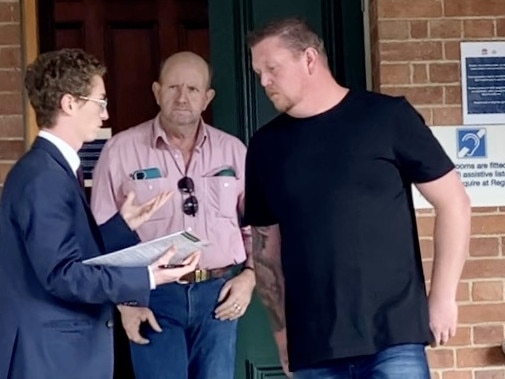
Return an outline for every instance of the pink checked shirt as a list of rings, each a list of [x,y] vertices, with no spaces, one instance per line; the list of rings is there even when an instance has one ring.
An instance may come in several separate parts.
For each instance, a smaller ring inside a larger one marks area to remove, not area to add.
[[[202,122],[197,139],[197,143],[187,170],[183,158],[182,152],[168,142],[165,133],[161,128],[158,114],[156,118],[122,132],[113,137],[105,146],[93,173],[93,185],[91,201],[91,208],[99,224],[104,222],[118,211],[127,193],[133,190],[139,203],[147,201],[161,191],[173,190],[174,194],[165,205],[137,230],[141,240],[146,241],[182,230],[192,231],[201,238],[210,241],[210,245],[202,249],[202,256],[199,266],[204,269],[221,268],[229,265],[243,262],[246,258],[244,242],[250,238],[250,227],[240,228],[240,218],[243,213],[245,160],[246,148],[239,139]],[[182,205],[187,196],[178,191],[177,183],[185,174],[193,179],[199,207],[195,217],[183,214]],[[133,180],[130,176],[135,170],[157,167],[161,173],[161,178],[141,180]],[[235,176],[216,176],[222,169],[233,169]]]

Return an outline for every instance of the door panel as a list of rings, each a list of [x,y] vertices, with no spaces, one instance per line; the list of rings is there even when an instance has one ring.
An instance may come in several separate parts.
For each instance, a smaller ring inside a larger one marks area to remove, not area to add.
[[[55,42],[56,46],[80,46],[84,45],[84,39],[83,24],[78,22],[76,23],[69,23],[63,24],[58,32],[55,36],[56,40]]]
[[[108,89],[109,111],[113,116],[114,133],[150,119],[145,115],[155,115],[158,109],[151,90],[151,83],[157,79],[159,56],[157,32],[155,23],[130,23],[109,23],[106,27],[106,61],[116,69],[109,71],[106,84]]]

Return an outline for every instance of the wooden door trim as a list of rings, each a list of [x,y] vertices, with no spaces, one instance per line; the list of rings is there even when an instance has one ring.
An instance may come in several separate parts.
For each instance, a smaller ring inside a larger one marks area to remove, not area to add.
[[[22,73],[24,74],[27,64],[33,61],[38,54],[39,48],[37,17],[37,0],[21,0],[21,32],[22,36],[21,41],[21,51]],[[35,112],[29,103],[29,99],[23,89],[23,112],[24,118],[25,146],[27,150],[30,145],[38,134],[38,128],[36,123]]]
[[[238,136],[243,142],[247,144],[257,128],[258,123],[256,91],[257,82],[255,80],[252,68],[250,52],[247,43],[247,37],[248,31],[253,29],[253,7],[252,0],[242,0],[233,3],[233,19],[236,38],[234,47],[235,51],[240,53],[235,55],[235,63],[237,75],[241,78],[237,82],[237,92],[239,104],[238,114],[241,122],[243,122],[243,127],[238,130]]]

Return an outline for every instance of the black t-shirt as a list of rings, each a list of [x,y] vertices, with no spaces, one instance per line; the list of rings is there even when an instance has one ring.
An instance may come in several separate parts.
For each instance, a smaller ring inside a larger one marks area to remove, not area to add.
[[[321,114],[303,119],[280,115],[258,131],[251,140],[248,150],[246,168],[246,222],[254,226],[279,224],[281,235],[282,265],[285,278],[285,305],[290,363],[292,371],[308,367],[327,360],[371,354],[398,343],[428,343],[432,338],[429,328],[427,304],[415,216],[411,195],[411,184],[432,181],[449,172],[454,166],[420,116],[406,100],[368,92],[350,92],[337,106]]]

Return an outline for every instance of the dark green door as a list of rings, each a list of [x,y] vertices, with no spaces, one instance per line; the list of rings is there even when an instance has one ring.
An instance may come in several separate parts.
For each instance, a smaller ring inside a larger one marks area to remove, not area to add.
[[[246,35],[248,31],[270,20],[285,17],[301,17],[307,20],[324,39],[330,63],[335,76],[340,83],[353,88],[365,88],[365,71],[363,43],[363,19],[360,0],[209,0],[209,21],[211,41],[211,60],[214,74],[213,85],[216,90],[216,97],[213,102],[214,125],[238,136],[246,143],[254,132],[265,123],[275,116],[276,112],[265,95],[251,68],[249,51],[246,45]],[[266,312],[258,298],[255,295],[246,315],[240,320],[237,353],[237,379],[284,378],[271,332]]]

